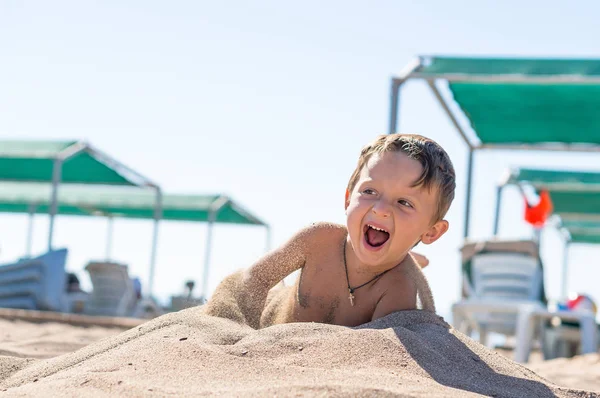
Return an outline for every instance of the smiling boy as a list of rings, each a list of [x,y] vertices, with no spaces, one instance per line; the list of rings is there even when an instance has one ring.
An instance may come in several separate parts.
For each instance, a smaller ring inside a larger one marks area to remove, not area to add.
[[[418,135],[393,134],[380,136],[363,148],[356,168],[349,181],[345,197],[346,225],[315,223],[301,230],[280,247],[267,254],[249,268],[228,277],[217,288],[205,308],[206,313],[230,318],[244,322],[255,328],[290,322],[319,322],[350,326],[356,326],[384,316],[396,311],[415,309],[417,305],[417,290],[424,309],[435,311],[432,297],[422,273],[409,252],[419,242],[430,244],[439,239],[448,229],[448,222],[444,218],[454,197],[455,173],[447,153],[434,141]],[[302,270],[293,286],[272,288],[296,269]]]

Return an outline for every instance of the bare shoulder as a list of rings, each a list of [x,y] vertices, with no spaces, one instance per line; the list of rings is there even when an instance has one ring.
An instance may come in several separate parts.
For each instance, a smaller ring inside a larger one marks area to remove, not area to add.
[[[311,230],[315,233],[323,235],[330,234],[334,233],[338,235],[346,234],[347,230],[344,225],[328,222],[314,222],[307,227],[307,230]]]
[[[347,234],[347,230],[345,226],[338,224],[327,222],[315,222],[303,228],[298,234],[300,238],[309,243],[318,245],[335,241],[338,241]]]

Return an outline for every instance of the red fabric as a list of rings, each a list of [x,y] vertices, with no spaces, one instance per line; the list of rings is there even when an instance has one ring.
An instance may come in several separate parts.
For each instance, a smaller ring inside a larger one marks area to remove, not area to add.
[[[542,189],[539,194],[540,199],[538,203],[534,206],[529,204],[525,198],[526,207],[525,205],[525,215],[524,217],[526,221],[535,227],[540,228],[544,225],[548,217],[552,213],[553,207],[552,202],[548,191]]]

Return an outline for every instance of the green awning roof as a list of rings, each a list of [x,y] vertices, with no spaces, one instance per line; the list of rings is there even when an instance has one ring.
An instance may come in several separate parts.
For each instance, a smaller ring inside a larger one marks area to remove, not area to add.
[[[53,171],[55,160],[59,159],[63,160],[60,182],[67,183],[133,186],[149,186],[153,184],[147,179],[84,142],[74,141],[0,141],[0,179],[5,181],[52,182]]]
[[[575,171],[568,171],[537,169],[512,169],[505,184],[527,184],[533,186],[536,190],[545,189],[549,191],[554,209],[554,214],[560,217],[559,227],[569,232],[571,242],[578,243],[600,243],[600,173]]]
[[[154,190],[142,190],[134,188],[118,187],[110,189],[77,185],[64,185],[59,188],[58,195],[58,214],[84,216],[91,216],[95,215],[144,219],[153,219],[155,210],[156,194]],[[202,222],[208,221],[211,207],[222,203],[216,218],[215,222],[226,223],[261,225],[267,225],[259,219],[227,197],[220,195],[174,195],[164,194],[162,201],[162,219],[167,220]],[[34,204],[36,214],[49,213],[50,189],[49,184],[23,183],[0,183],[0,212],[28,213]]]
[[[567,191],[557,191],[549,190],[554,209],[554,213],[560,215],[561,217],[566,216],[585,215],[600,216],[600,193],[596,192],[585,192],[577,191],[573,192]]]
[[[421,65],[408,78],[440,79],[448,81],[451,94],[467,118],[479,142],[469,142],[474,147],[527,147],[552,146],[564,149],[599,149],[600,141],[600,59],[531,59],[487,58],[422,57]],[[564,143],[572,146],[564,148]]]
[[[600,85],[546,85],[512,84],[453,83],[449,85],[455,100],[469,119],[472,127],[483,145],[494,144],[537,144],[541,143],[592,144],[600,144]]]
[[[587,243],[596,244],[600,243],[600,219],[596,221],[574,221],[562,220],[562,227],[568,231],[571,238],[571,242],[576,243]]]
[[[575,191],[600,192],[600,172],[567,171],[559,170],[533,169],[520,168],[511,170],[508,178],[505,184],[527,183],[538,189],[544,188],[555,191]]]
[[[584,217],[600,217],[600,173],[588,172],[551,170],[541,169],[512,169],[510,175],[505,184],[528,184],[537,189],[548,189],[554,208],[554,213],[566,218],[584,221]]]

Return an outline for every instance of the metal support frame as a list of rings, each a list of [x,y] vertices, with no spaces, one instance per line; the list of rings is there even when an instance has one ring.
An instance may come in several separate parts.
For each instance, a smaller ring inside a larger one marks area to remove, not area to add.
[[[442,79],[449,82],[490,83],[504,83],[543,84],[585,84],[596,85],[600,83],[600,77],[596,76],[562,75],[556,75],[552,76],[515,74],[481,75],[454,73],[444,73],[440,74],[430,73],[420,73],[417,71],[411,74],[410,78],[419,79]]]
[[[32,252],[33,234],[34,221],[35,213],[37,208],[37,204],[31,203],[28,207],[29,220],[28,225],[26,243],[26,257],[31,257]]]
[[[493,229],[493,235],[496,236],[498,235],[499,227],[500,213],[501,209],[502,195],[504,185],[498,185],[496,189],[496,202],[495,213]]]
[[[206,242],[204,266],[203,268],[202,287],[201,294],[204,300],[207,300],[208,296],[207,292],[208,286],[208,281],[210,265],[211,254],[212,238],[212,234],[213,224],[216,222],[219,211],[230,201],[228,197],[222,196],[214,201],[211,205],[209,209]]]
[[[50,206],[50,225],[48,241],[48,250],[52,250],[52,242],[54,226],[54,219],[58,211],[58,187],[61,181],[62,166],[65,161],[82,152],[86,152],[96,159],[114,170],[120,175],[132,184],[141,188],[150,188],[156,190],[157,197],[155,206],[154,225],[151,254],[150,263],[150,271],[148,292],[152,297],[158,240],[158,233],[159,221],[162,217],[162,193],[160,187],[144,176],[89,145],[88,143],[82,141],[74,144],[63,150],[54,161],[52,184],[52,196]],[[111,243],[110,238],[107,243],[107,260],[110,256]],[[112,234],[112,222],[108,233]]]
[[[419,57],[410,63],[399,73],[398,77],[392,77],[390,97],[390,116],[388,128],[388,134],[393,134],[397,132],[399,123],[398,124],[399,110],[399,93],[401,85],[416,71],[422,67],[423,63],[423,59]]]
[[[571,243],[569,239],[565,241],[563,257],[562,272],[561,296],[562,299],[567,298],[568,293],[567,288],[568,290],[568,271],[569,253],[570,245]]]
[[[388,134],[392,134],[396,133],[398,122],[397,123],[399,111],[399,93],[401,82],[396,79],[392,79],[391,83],[390,102],[390,116],[388,130]]]
[[[436,86],[434,80],[427,80],[427,82],[434,95],[438,100],[440,104],[454,126],[467,144],[469,153],[468,155],[467,168],[467,182],[465,204],[464,232],[462,237],[467,238],[469,234],[471,198],[472,186],[473,160],[475,150],[477,149],[468,138],[465,132],[452,112]]]
[[[439,90],[436,85],[434,80],[427,79],[427,83],[436,98],[451,121],[454,126],[457,130],[465,142],[469,147],[470,150],[477,149],[469,139],[465,131],[461,126],[446,102],[443,98]]]
[[[471,147],[469,150],[467,165],[467,175],[466,196],[464,226],[464,230],[463,237],[466,238],[469,236],[470,216],[472,185],[473,163],[474,151]]]
[[[157,251],[159,228],[159,222],[162,217],[162,192],[159,187],[155,186],[156,192],[155,210],[154,213],[152,245],[151,249],[150,266],[149,278],[148,287],[148,296],[152,297],[153,293],[155,270],[156,263]]]
[[[61,179],[62,169],[63,160],[59,158],[54,160],[52,178],[52,184],[50,205],[49,212],[49,222],[48,245],[48,251],[52,250],[55,217],[58,211],[58,190]]]

